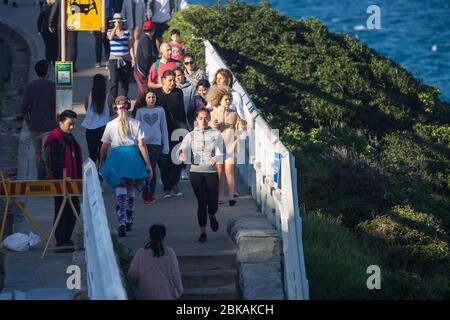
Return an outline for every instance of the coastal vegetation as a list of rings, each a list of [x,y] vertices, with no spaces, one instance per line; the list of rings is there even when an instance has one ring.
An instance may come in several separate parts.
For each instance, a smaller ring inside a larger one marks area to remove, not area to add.
[[[449,237],[450,233],[450,104],[439,99],[439,90],[416,79],[404,68],[347,34],[330,33],[322,22],[316,19],[297,20],[281,15],[264,2],[257,6],[236,1],[229,1],[223,6],[193,6],[179,13],[171,20],[170,27],[180,29],[183,44],[196,56],[200,63],[204,63],[203,39],[209,39],[246,89],[272,128],[279,128],[282,141],[295,156],[298,170],[298,192],[303,223],[306,266],[312,299],[450,299]],[[379,264],[382,275],[382,290],[368,290],[366,267]]]

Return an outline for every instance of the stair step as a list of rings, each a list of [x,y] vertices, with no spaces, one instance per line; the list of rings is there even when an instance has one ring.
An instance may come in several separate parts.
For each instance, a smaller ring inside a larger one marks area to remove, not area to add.
[[[204,270],[189,270],[182,273],[182,278],[184,288],[207,287],[218,287],[228,285],[237,282],[237,271],[234,267],[233,269],[226,269]]]
[[[181,300],[235,300],[239,299],[239,294],[235,283],[229,285],[217,287],[185,288],[184,292],[180,299]]]
[[[192,255],[188,256],[184,255],[177,257],[179,262],[180,268],[182,273],[191,270],[195,271],[200,270],[206,270],[229,269],[236,269],[236,258],[235,254],[219,254],[217,255]]]

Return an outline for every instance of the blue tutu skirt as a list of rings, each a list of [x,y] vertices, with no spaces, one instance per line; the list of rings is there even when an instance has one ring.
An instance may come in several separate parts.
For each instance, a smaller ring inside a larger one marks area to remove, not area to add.
[[[147,169],[136,145],[131,146],[122,146],[113,148],[112,151],[106,160],[101,173],[103,178],[108,184],[112,188],[114,189],[120,186],[129,187],[136,187],[139,191],[148,184],[147,177],[148,179]]]

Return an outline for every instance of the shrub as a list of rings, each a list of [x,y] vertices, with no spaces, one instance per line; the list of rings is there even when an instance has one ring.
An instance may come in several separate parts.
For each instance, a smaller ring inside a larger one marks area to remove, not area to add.
[[[411,263],[415,268],[422,268],[428,264],[448,261],[449,255],[449,247],[447,242],[446,235],[442,228],[441,223],[431,215],[415,211],[411,206],[396,206],[386,215],[380,216],[360,224],[360,229],[365,233],[375,239],[380,240],[395,248],[395,255],[391,258],[397,260],[404,266]],[[398,259],[400,253],[402,259]]]

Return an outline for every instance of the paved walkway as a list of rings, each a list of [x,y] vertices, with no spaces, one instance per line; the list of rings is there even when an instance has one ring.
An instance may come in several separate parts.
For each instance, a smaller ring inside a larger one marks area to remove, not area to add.
[[[180,188],[184,195],[180,197],[164,200],[161,195],[161,185],[157,185],[156,204],[147,205],[138,197],[136,203],[135,221],[134,230],[124,238],[119,238],[120,242],[134,251],[146,243],[148,236],[148,229],[150,225],[157,222],[165,224],[167,228],[166,244],[173,247],[179,257],[222,255],[234,254],[235,248],[226,231],[226,221],[232,216],[238,214],[256,212],[255,202],[240,183],[237,188],[240,195],[234,208],[227,205],[221,205],[217,216],[221,228],[216,233],[208,232],[208,241],[205,245],[198,242],[199,231],[196,215],[196,202],[189,181],[180,181]],[[24,253],[7,253],[5,288],[3,292],[44,288],[65,288],[67,276],[65,272],[68,265],[72,264],[71,254],[57,254],[50,252],[46,260],[40,260],[39,256],[43,248],[42,244]],[[75,132],[76,139],[82,146],[84,158],[88,155],[83,129],[80,125],[83,119],[84,109],[82,105],[84,96],[89,92],[93,75],[97,73],[107,74],[106,68],[95,68],[94,37],[86,31],[79,35],[78,58],[77,65],[79,72],[74,74],[74,110],[80,115]],[[31,69],[37,60],[44,56],[43,42],[36,33],[36,21],[39,9],[34,0],[21,0],[18,8],[4,7],[1,3],[0,20],[10,25],[27,36],[34,47]],[[40,199],[29,199],[26,203],[27,208],[38,221],[46,232],[50,233],[53,216],[53,198],[42,198]],[[23,129],[19,154],[19,177],[31,179],[35,179],[34,158],[27,131]],[[114,193],[105,186],[104,200],[109,218],[110,231],[116,232],[117,228]],[[48,294],[44,297],[41,291],[34,291],[33,298],[67,298],[67,291],[57,291],[56,295]],[[31,229],[29,223],[16,223],[16,231],[26,232]],[[135,99],[136,85],[131,83],[129,96]]]

